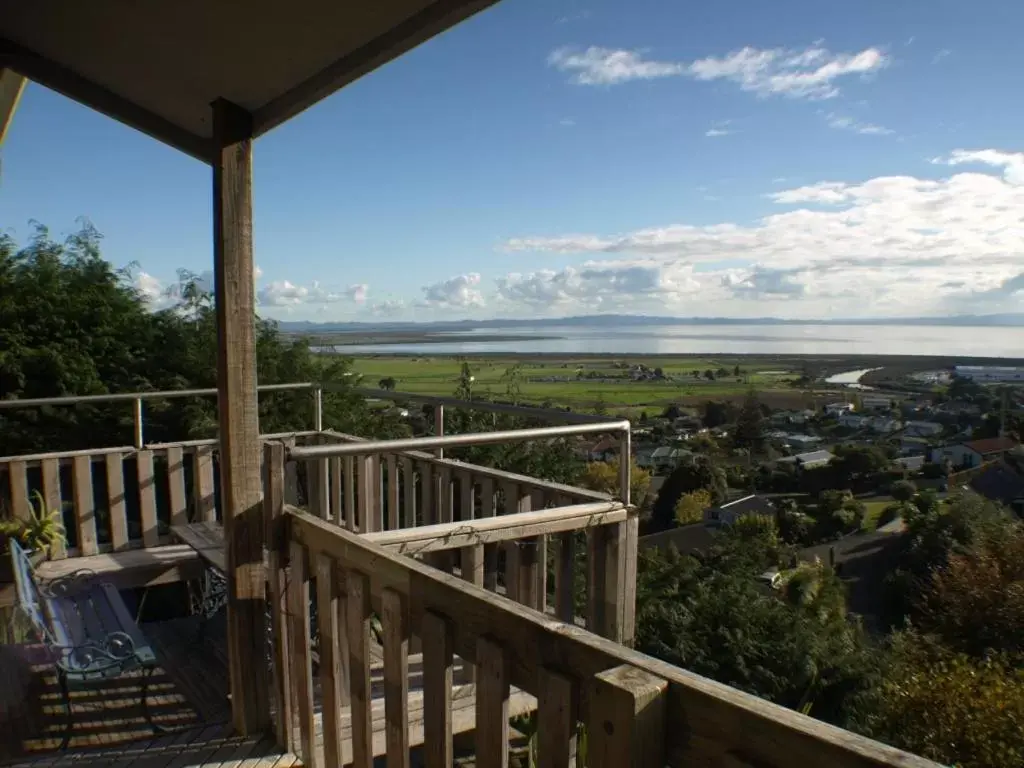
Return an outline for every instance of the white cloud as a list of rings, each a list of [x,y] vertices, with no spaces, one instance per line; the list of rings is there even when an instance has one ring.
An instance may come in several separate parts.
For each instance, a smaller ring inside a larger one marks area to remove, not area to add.
[[[700,284],[693,279],[691,266],[683,263],[650,259],[641,261],[593,261],[559,270],[540,270],[524,274],[514,273],[497,279],[497,291],[499,298],[507,302],[544,309],[558,307],[563,311],[573,311],[574,306],[584,311],[608,310],[647,301],[676,302],[700,289]]]
[[[428,285],[423,287],[424,298],[422,302],[422,306],[445,309],[465,309],[485,306],[483,296],[479,288],[481,277],[479,273],[470,273],[453,277],[449,279]]]
[[[406,304],[403,300],[397,299],[390,299],[375,303],[370,308],[371,312],[376,315],[388,317],[392,317],[400,314],[406,309]]]
[[[878,48],[868,48],[856,53],[833,53],[822,47],[812,46],[801,51],[789,49],[757,49],[749,46],[732,52],[723,57],[710,57],[693,62],[688,68],[688,73],[699,80],[725,80],[738,84],[742,90],[753,92],[760,96],[779,95],[795,98],[832,98],[840,92],[836,80],[851,75],[865,75],[880,70],[888,64],[888,57]]]
[[[1007,182],[1014,185],[1024,185],[1024,152],[1008,152],[990,149],[978,150],[964,150],[958,149],[946,157],[933,158],[932,163],[954,166],[966,164],[977,164],[986,165],[1002,169]]]
[[[558,48],[548,58],[548,64],[570,75],[570,82],[582,85],[611,85],[636,80],[646,80],[683,75],[701,81],[726,80],[760,96],[781,95],[789,97],[818,99],[835,97],[839,92],[837,80],[853,75],[869,75],[888,65],[889,57],[880,48],[870,47],[856,53],[835,53],[816,45],[800,50],[779,48],[761,49],[748,46],[719,57],[712,56],[690,62],[677,62],[645,58],[643,51],[607,48],[592,46],[582,51],[570,48]]]
[[[562,302],[586,294],[582,272],[614,269],[616,274],[644,274],[653,288],[643,289],[643,282],[623,280],[611,284],[638,302],[661,301],[665,312],[722,315],[776,311],[796,317],[927,314],[970,304],[971,311],[1007,311],[1024,308],[1024,277],[1020,277],[1024,260],[1024,186],[1018,183],[1024,154],[997,150],[955,151],[940,163],[983,163],[1003,173],[960,172],[943,179],[923,179],[910,176],[883,176],[859,182],[825,181],[772,193],[769,197],[783,209],[749,223],[726,222],[702,227],[681,223],[614,235],[592,234],[516,238],[506,242],[505,250],[590,255],[584,266],[502,278],[498,289],[503,298],[535,306],[550,298]],[[682,288],[664,287],[674,281]]]
[[[729,127],[733,121],[730,120],[716,121],[704,134],[706,137],[715,138],[733,134],[737,132],[735,129]]]
[[[871,123],[858,121],[851,117],[834,113],[828,113],[827,118],[829,127],[841,130],[845,130],[865,135],[891,135],[895,133],[892,129],[887,128],[883,126]]]
[[[951,55],[952,51],[949,49],[944,48],[936,52],[932,59],[932,63],[935,64],[939,63],[941,60]]]
[[[257,300],[262,305],[279,307],[305,305],[321,305],[349,301],[361,303],[366,300],[368,286],[364,284],[353,285],[346,289],[336,290],[326,288],[316,281],[307,286],[295,284],[287,280],[270,281],[257,291]]]
[[[685,70],[684,65],[677,63],[645,60],[639,51],[618,50],[592,46],[582,51],[577,51],[570,48],[560,48],[552,52],[548,59],[549,65],[569,74],[571,82],[583,85],[606,85],[620,83],[638,79],[652,79],[682,74]]]

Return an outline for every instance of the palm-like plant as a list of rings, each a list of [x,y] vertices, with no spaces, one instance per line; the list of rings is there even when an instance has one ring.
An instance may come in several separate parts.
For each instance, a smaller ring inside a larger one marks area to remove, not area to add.
[[[42,551],[48,553],[53,545],[58,542],[66,542],[66,531],[62,521],[61,509],[48,510],[45,499],[39,491],[35,491],[33,495],[35,503],[30,504],[30,513],[27,519],[13,519],[0,521],[0,535],[16,540],[29,551]]]

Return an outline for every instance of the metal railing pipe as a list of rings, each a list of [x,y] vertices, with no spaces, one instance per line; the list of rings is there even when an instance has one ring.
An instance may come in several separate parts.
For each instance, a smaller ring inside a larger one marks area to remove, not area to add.
[[[390,440],[369,440],[364,442],[313,446],[297,446],[289,450],[289,458],[300,460],[348,455],[360,455],[470,446],[554,438],[590,434],[628,431],[631,427],[628,420],[590,424],[553,426],[480,433],[473,433],[436,437],[406,438]]]

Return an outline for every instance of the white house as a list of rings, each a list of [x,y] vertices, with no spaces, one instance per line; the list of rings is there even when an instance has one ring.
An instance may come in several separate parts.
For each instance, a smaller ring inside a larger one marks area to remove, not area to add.
[[[869,417],[849,411],[838,413],[838,423],[842,426],[857,429],[864,428],[869,420]]]
[[[943,446],[933,449],[930,457],[932,462],[939,463],[949,461],[954,468],[970,468],[979,466],[986,462],[998,459],[1019,445],[1016,441],[1006,437],[997,437]]]
[[[860,397],[860,402],[862,410],[889,410],[894,407],[895,402],[890,396],[865,394]]]
[[[956,366],[955,371],[957,376],[981,383],[992,382],[1024,381],[1024,368],[1018,367],[990,366]]]
[[[826,414],[834,417],[844,413],[851,413],[855,410],[854,405],[850,403],[841,402],[839,403],[831,403],[826,405],[824,409]]]
[[[793,456],[780,459],[775,463],[780,464],[786,464],[790,463],[794,464],[801,469],[812,469],[828,465],[836,457],[832,453],[826,450],[819,450],[798,454]]]

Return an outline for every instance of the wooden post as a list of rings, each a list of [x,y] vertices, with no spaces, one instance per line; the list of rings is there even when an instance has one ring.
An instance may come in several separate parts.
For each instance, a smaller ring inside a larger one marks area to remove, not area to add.
[[[618,768],[623,765],[638,768],[660,768],[665,765],[666,737],[666,714],[669,682],[634,667],[623,665],[595,675],[590,684],[587,757],[590,768]]]
[[[26,83],[26,78],[11,69],[0,69],[0,145],[2,145]]]
[[[214,142],[213,168],[215,293],[218,340],[218,403],[223,517],[228,571],[228,643],[233,722],[239,734],[250,735],[267,729],[270,724],[268,676],[253,671],[266,669],[263,651],[265,632],[265,578],[263,562],[264,527],[262,519],[261,463],[258,412],[255,341],[255,301],[252,220],[252,115],[233,103],[218,98],[212,108]]]

